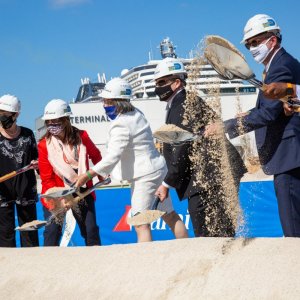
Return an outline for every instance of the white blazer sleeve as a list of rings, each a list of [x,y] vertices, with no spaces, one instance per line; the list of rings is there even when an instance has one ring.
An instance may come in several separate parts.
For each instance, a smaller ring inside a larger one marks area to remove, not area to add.
[[[124,150],[127,146],[129,142],[130,133],[128,128],[124,125],[116,120],[112,126],[110,130],[110,134],[107,148],[107,153],[105,157],[99,162],[94,166],[92,168],[96,173],[102,176],[106,176],[110,174],[116,165],[119,161]]]

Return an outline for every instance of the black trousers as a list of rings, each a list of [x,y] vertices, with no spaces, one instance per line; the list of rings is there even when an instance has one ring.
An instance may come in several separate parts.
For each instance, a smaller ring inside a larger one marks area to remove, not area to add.
[[[33,204],[25,206],[17,205],[14,203],[9,203],[7,207],[0,207],[0,247],[16,247],[15,224],[15,207],[16,207],[19,226],[22,226],[23,224],[37,219],[36,204]],[[20,241],[21,247],[34,247],[39,246],[38,231],[25,231],[20,233]]]
[[[274,175],[274,185],[277,198],[280,219],[283,231],[285,237],[300,237],[300,168],[297,168],[281,174]]]
[[[195,237],[235,237],[235,228],[229,214],[227,213],[223,203],[220,197],[219,189],[215,194],[212,190],[210,193],[205,192],[205,191],[195,194],[188,198],[188,208],[192,223]]]
[[[101,245],[101,242],[99,232],[99,228],[96,222],[96,215],[94,199],[90,194],[87,197],[81,200],[78,204],[78,209],[72,210],[74,216],[76,220],[80,230],[81,236],[84,238],[86,246],[90,246]],[[54,223],[45,227],[44,236],[44,246],[59,246],[60,240],[62,236],[62,225]],[[46,221],[51,215],[50,211],[43,207],[44,211],[44,217]]]

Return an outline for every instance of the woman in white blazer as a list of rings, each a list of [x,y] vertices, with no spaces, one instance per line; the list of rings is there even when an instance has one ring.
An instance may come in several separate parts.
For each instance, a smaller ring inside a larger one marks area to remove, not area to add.
[[[167,171],[165,160],[159,153],[154,145],[152,133],[148,122],[142,113],[130,103],[132,90],[130,85],[126,81],[119,78],[115,78],[108,82],[100,95],[103,99],[103,105],[106,113],[112,121],[109,133],[109,137],[106,156],[98,163],[84,174],[78,177],[76,186],[81,186],[95,176],[100,175],[105,177],[111,174],[114,178],[121,180],[127,180],[131,186],[131,205],[132,216],[145,210],[151,209],[155,199],[155,192],[158,187],[165,176]],[[188,237],[186,229],[178,214],[175,212],[170,197],[159,204],[159,209],[167,212],[162,218],[170,227],[176,238],[183,238]],[[138,242],[152,241],[150,225],[145,225],[135,226]]]

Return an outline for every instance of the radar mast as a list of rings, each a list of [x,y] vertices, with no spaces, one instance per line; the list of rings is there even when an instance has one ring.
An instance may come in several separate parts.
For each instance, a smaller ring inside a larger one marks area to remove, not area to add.
[[[160,48],[161,55],[163,59],[169,57],[173,58],[177,58],[177,56],[175,52],[176,46],[174,46],[172,42],[171,42],[169,37],[167,37],[161,41],[159,48]]]

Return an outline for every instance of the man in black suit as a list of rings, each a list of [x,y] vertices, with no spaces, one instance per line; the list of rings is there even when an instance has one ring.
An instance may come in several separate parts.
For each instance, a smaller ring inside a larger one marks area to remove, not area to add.
[[[202,138],[200,142],[196,142],[198,146],[197,153],[203,157],[203,164],[195,166],[190,159],[193,143],[185,143],[179,146],[174,146],[164,143],[163,148],[163,154],[166,160],[168,172],[160,187],[157,189],[156,194],[162,201],[167,197],[170,188],[175,188],[180,200],[188,198],[188,209],[190,214],[195,236],[208,236],[231,237],[235,236],[235,225],[225,204],[225,195],[220,167],[220,158],[212,154],[220,152],[219,145],[214,141]],[[172,124],[191,132],[196,131],[193,120],[183,125],[185,111],[186,99],[185,81],[188,76],[181,61],[176,59],[166,58],[157,65],[154,76],[156,88],[155,91],[161,101],[167,101],[167,109],[166,124]],[[232,171],[234,179],[235,191],[237,194],[240,179],[246,171],[241,158],[235,148],[226,140],[226,146],[230,154],[229,160],[235,163]],[[198,98],[199,102],[197,120],[203,120],[203,126],[211,119],[215,118],[214,113],[210,108],[201,98]],[[196,176],[199,171],[199,167],[202,173],[201,180]]]
[[[255,108],[251,109],[248,113],[241,117],[224,121],[225,129],[231,139],[240,135],[239,127],[242,127],[242,132],[246,133],[254,130],[259,158],[264,172],[269,175],[274,175],[274,185],[278,203],[279,214],[284,236],[289,237],[300,237],[300,118],[297,113],[293,114],[292,110],[286,107],[284,112],[283,102],[277,100],[270,100],[260,90]],[[294,85],[300,85],[300,63],[280,46],[282,38],[279,26],[273,18],[264,14],[259,14],[249,19],[244,29],[244,35],[243,42],[254,58],[258,63],[262,63],[265,67],[264,74],[264,82],[267,86],[273,82],[289,83],[291,86],[284,84],[290,91],[285,91],[292,97],[296,95],[296,90]],[[217,126],[211,125],[206,128],[206,136],[211,135]]]

